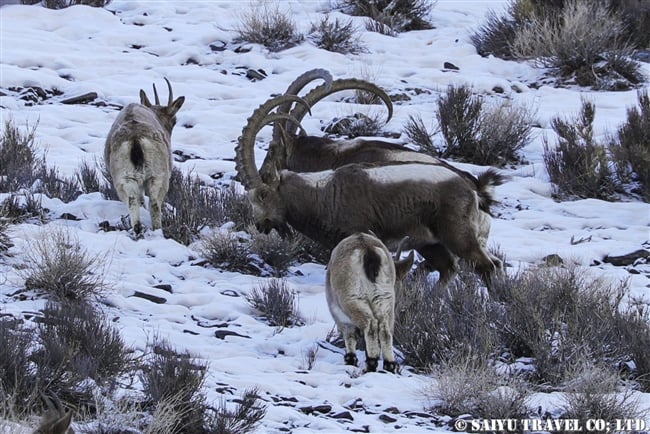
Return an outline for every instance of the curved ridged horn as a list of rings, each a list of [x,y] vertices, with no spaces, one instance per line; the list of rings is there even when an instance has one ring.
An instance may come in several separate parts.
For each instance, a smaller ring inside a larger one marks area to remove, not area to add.
[[[154,82],[153,84],[153,89],[155,102],[153,103],[156,105],[160,105],[160,101],[159,98],[155,84]]]
[[[333,78],[329,71],[318,68],[306,72],[297,77],[288,87],[284,94],[287,95],[296,95],[307,85],[315,80],[320,79],[324,81],[322,85],[329,89],[333,81]],[[284,132],[282,128],[286,129],[286,125],[282,125],[281,123],[276,123],[273,128],[272,145],[279,144]],[[289,101],[278,106],[277,113],[289,113],[292,104]]]
[[[361,90],[371,92],[380,98],[386,106],[388,111],[387,122],[392,118],[393,110],[392,102],[384,90],[374,84],[364,80],[354,79],[339,79],[332,82],[330,86],[322,85],[318,86],[308,93],[302,98],[307,102],[305,106],[311,108],[318,102],[330,95],[345,90]],[[295,135],[300,124],[307,112],[303,107],[296,106],[290,113],[299,123],[287,128],[287,132],[290,136]]]
[[[293,123],[300,124],[297,120],[292,118],[289,114],[283,113],[268,114],[272,109],[288,101],[306,105],[305,101],[301,98],[295,95],[281,95],[270,99],[258,107],[248,119],[247,124],[243,127],[241,135],[238,140],[238,144],[235,148],[235,154],[236,170],[240,180],[246,190],[259,187],[263,182],[255,164],[254,151],[255,138],[260,130],[267,124],[281,120],[289,120]]]
[[[173,94],[172,87],[169,81],[165,76],[164,79],[166,81],[168,88],[168,93],[169,95],[168,100],[167,107],[169,107],[172,105],[173,99]]]

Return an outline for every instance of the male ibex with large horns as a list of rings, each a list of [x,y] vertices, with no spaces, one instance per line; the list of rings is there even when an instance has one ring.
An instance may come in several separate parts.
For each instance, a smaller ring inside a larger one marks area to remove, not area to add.
[[[162,229],[161,212],[168,189],[172,166],[171,135],[176,122],[176,114],[183,104],[186,97],[182,96],[174,100],[170,82],[166,78],[169,94],[167,105],[161,105],[155,85],[153,86],[155,102],[151,103],[144,90],[140,90],[140,104],[132,103],[123,108],[115,120],[107,136],[104,153],[105,161],[120,199],[127,204],[131,221],[136,238],[141,236],[143,229],[140,216],[140,206],[144,206],[144,192],[148,195],[153,230]]]
[[[250,118],[243,132],[237,152],[243,162],[244,152],[252,152],[255,135],[265,124],[274,123],[273,137],[267,156],[260,170],[261,180],[268,185],[277,173],[276,167],[297,172],[311,172],[337,168],[352,163],[370,162],[379,164],[413,162],[441,166],[428,169],[434,177],[434,172],[457,175],[458,181],[464,181],[467,188],[473,190],[478,199],[479,210],[476,219],[477,236],[482,248],[486,247],[491,221],[489,208],[493,201],[493,187],[502,183],[505,178],[493,170],[488,170],[477,178],[467,172],[460,170],[441,160],[409,149],[395,143],[373,139],[338,140],[297,134],[300,123],[311,106],[332,93],[348,89],[359,89],[375,93],[387,105],[390,119],[393,110],[390,98],[376,85],[357,79],[328,80],[328,73],[323,70],[314,70],[302,75],[291,84],[285,94],[271,99],[259,107]],[[429,237],[427,241],[418,243],[418,252],[423,255],[431,267],[440,271],[442,281],[446,282],[455,274],[456,268],[455,258],[451,255],[448,248]],[[326,83],[315,88],[302,98],[297,98],[295,94],[313,78],[323,78]],[[497,258],[485,252],[499,268],[501,264]],[[247,185],[248,178],[240,176],[246,188],[250,189],[252,185]],[[290,112],[292,102],[298,103]],[[269,114],[277,106],[277,112]],[[430,178],[431,182],[435,183],[435,178]],[[384,172],[391,170],[385,167]]]

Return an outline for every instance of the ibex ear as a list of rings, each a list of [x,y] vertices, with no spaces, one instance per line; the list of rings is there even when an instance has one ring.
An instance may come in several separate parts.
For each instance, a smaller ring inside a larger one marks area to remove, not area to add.
[[[401,281],[404,279],[411,269],[414,261],[414,251],[411,251],[408,256],[408,257],[402,260],[395,260],[396,278],[397,281]]]
[[[185,96],[182,96],[178,98],[167,108],[168,112],[170,115],[174,115],[179,111],[185,100]]]
[[[151,107],[152,105],[146,94],[144,90],[141,89],[139,94],[140,96],[140,103],[145,106],[147,107]]]

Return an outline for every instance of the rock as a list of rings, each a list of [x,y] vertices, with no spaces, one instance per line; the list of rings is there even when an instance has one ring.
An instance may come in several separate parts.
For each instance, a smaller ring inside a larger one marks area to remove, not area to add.
[[[616,266],[620,266],[633,265],[637,260],[642,259],[650,260],[650,251],[644,249],[640,249],[633,252],[627,254],[621,255],[616,256],[608,255],[603,259],[604,262],[609,263]]]
[[[173,293],[171,284],[159,284],[152,287],[163,290],[170,293]]]
[[[443,68],[449,70],[459,70],[460,68],[453,64],[454,63],[448,62],[444,62],[443,64]]]
[[[393,417],[386,414],[381,414],[379,417],[380,420],[385,423],[393,423],[397,421],[397,419]]]
[[[330,416],[331,417],[335,419],[344,419],[352,421],[355,419],[349,411],[343,411]]]
[[[250,339],[250,337],[245,335],[242,335],[232,331],[226,330],[218,330],[216,331],[215,332],[215,337],[224,340],[226,336],[234,336],[246,338]]]
[[[132,296],[142,298],[157,304],[162,304],[166,303],[166,299],[162,297],[160,297],[149,294],[144,293],[136,290]]]
[[[86,104],[91,102],[95,100],[98,96],[96,92],[90,92],[85,94],[65,99],[60,102],[63,104],[69,104],[67,105],[76,104]]]

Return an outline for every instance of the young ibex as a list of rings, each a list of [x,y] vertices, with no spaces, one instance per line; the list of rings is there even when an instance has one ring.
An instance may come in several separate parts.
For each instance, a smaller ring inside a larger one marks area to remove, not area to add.
[[[375,163],[360,163],[354,159],[346,165],[346,159],[319,158],[331,154],[339,155],[350,146],[343,142],[331,142],[330,151],[318,152],[319,145],[314,146],[312,155],[306,151],[300,159],[287,158],[280,152],[275,153],[274,158],[265,162],[258,174],[254,159],[254,142],[258,131],[267,123],[287,121],[300,127],[300,122],[292,114],[268,112],[289,100],[299,103],[292,113],[304,110],[313,100],[286,94],[267,101],[254,112],[243,129],[236,151],[236,166],[240,180],[249,193],[257,225],[262,230],[269,231],[274,228],[283,234],[288,225],[330,248],[353,232],[373,230],[384,243],[392,246],[404,236],[411,235],[410,248],[415,248],[432,268],[440,271],[442,284],[448,282],[458,271],[454,254],[472,263],[485,278],[501,266],[501,261],[485,250],[490,224],[489,206],[493,202],[492,193],[493,187],[503,182],[503,177],[494,170],[488,170],[477,178],[446,163],[425,161],[422,154],[401,148],[399,152],[383,154],[374,151],[389,150],[398,145],[377,141],[357,142],[369,144],[364,159]],[[324,160],[335,170],[311,172]],[[339,88],[334,80],[330,89]],[[292,152],[302,152],[297,145]],[[312,138],[315,142],[329,139]],[[284,124],[283,129],[292,132]]]
[[[330,312],[345,343],[346,353],[344,359],[346,364],[356,366],[358,361],[356,354],[356,331],[363,332],[366,351],[366,371],[373,372],[377,370],[380,351],[382,356],[384,370],[395,373],[397,366],[393,352],[393,338],[395,299],[395,285],[403,279],[411,268],[414,258],[413,251],[405,260],[400,260],[401,246],[397,250],[394,261],[386,246],[374,234],[358,233],[345,238],[333,249],[326,273],[326,296]]]
[[[149,209],[152,221],[152,228],[156,230],[161,228],[161,212],[168,189],[172,166],[171,141],[171,134],[176,121],[176,114],[183,104],[186,97],[181,96],[174,101],[170,82],[165,78],[168,86],[169,96],[167,105],[161,106],[155,85],[153,86],[155,103],[151,103],[144,90],[140,90],[140,104],[132,103],[123,108],[115,120],[107,136],[104,153],[105,161],[120,199],[127,204],[131,221],[136,238],[141,236],[143,229],[140,217],[140,206],[144,206],[144,192],[149,196]]]
[[[58,398],[54,395],[51,399],[50,396],[40,395],[47,407],[47,412],[43,415],[39,427],[31,434],[74,434],[74,430],[70,427],[72,420],[72,412],[66,410]]]

